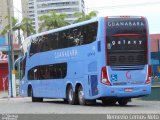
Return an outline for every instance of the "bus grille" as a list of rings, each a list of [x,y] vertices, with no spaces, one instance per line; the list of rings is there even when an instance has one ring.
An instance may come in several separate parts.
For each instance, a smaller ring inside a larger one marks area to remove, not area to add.
[[[111,66],[111,69],[114,70],[119,70],[117,71],[121,70],[120,71],[133,70],[140,70],[144,69],[144,65],[139,65],[141,66]]]
[[[112,52],[114,53],[109,53],[108,56],[108,65],[111,66],[135,66],[142,65],[146,64],[147,60],[146,59],[146,53],[144,52],[137,52],[133,53],[135,52],[131,53],[133,52],[128,53],[124,52],[114,52],[116,53]]]

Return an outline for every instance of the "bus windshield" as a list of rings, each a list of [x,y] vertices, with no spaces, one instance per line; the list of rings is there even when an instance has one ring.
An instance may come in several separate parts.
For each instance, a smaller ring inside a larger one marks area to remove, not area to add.
[[[106,34],[107,47],[108,59],[108,65],[114,66],[115,65],[121,66],[122,65],[142,65],[146,63],[147,45],[147,37],[146,24],[144,20],[143,19],[135,18],[113,18],[109,18],[111,19],[107,19]]]

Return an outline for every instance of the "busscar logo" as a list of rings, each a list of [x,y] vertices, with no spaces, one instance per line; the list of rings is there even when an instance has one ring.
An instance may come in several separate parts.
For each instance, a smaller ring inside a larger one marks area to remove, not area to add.
[[[122,22],[119,21],[115,22],[108,22],[107,26],[108,24],[108,27],[117,27],[124,26],[131,27],[134,26],[132,27],[136,26],[138,27],[139,26],[144,26],[145,24],[141,21],[120,21]]]
[[[131,79],[132,77],[130,73],[129,72],[131,71],[127,71],[126,74],[125,74],[127,79]]]

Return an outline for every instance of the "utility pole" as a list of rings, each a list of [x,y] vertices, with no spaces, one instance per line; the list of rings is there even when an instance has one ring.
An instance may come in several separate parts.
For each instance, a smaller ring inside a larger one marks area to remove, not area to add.
[[[12,88],[12,57],[11,50],[12,52],[11,48],[12,50],[11,46],[12,48],[11,41],[11,28],[8,32],[8,66],[9,72],[8,70],[9,76],[8,74],[9,82],[9,96],[12,97],[13,97]],[[12,25],[11,21],[10,6],[10,0],[7,0],[8,12],[8,22],[10,25],[10,29]]]
[[[15,81],[12,80],[15,79],[15,75],[12,70],[13,70],[14,66],[13,62],[14,63],[13,45],[13,41],[12,30],[12,23],[11,8],[11,0],[7,0],[8,10],[8,21],[10,25],[10,29],[8,33],[8,59],[9,57],[8,61],[9,73],[9,78],[8,76],[9,80],[9,96],[12,97],[16,95],[13,95],[13,86],[15,86],[14,83],[15,85]]]

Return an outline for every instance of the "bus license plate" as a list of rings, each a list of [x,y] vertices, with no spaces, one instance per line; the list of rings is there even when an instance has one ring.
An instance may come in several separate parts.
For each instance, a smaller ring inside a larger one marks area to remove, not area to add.
[[[132,92],[134,90],[131,88],[125,88],[124,91],[127,92]]]

